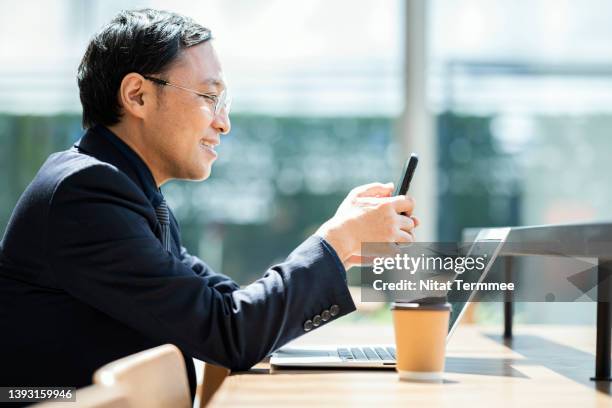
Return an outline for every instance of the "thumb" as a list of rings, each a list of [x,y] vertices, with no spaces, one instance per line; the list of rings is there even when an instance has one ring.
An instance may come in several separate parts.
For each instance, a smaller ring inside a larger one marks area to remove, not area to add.
[[[372,183],[359,186],[353,189],[352,193],[357,197],[375,197],[379,196],[383,197],[387,197],[391,195],[394,189],[394,183],[387,183],[385,184],[377,182],[378,183]]]

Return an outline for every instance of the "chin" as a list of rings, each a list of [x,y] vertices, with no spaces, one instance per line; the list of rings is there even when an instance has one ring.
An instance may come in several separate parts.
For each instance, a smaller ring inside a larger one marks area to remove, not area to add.
[[[190,175],[189,179],[195,181],[203,181],[209,178],[211,174],[211,169],[212,168],[207,167],[199,169],[199,171],[195,172]]]

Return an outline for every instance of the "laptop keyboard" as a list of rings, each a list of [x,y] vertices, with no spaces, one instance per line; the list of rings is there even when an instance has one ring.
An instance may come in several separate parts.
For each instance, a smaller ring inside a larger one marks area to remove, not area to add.
[[[355,347],[353,348],[338,348],[337,351],[340,358],[344,360],[353,361],[369,361],[390,360],[395,361],[396,357],[395,347]]]

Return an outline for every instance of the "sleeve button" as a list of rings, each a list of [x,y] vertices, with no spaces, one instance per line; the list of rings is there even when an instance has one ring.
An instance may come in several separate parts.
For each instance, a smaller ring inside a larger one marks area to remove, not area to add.
[[[313,325],[316,327],[320,325],[322,321],[321,316],[319,315],[315,315],[312,320]]]
[[[330,311],[326,309],[327,310],[323,310],[323,312],[321,314],[321,318],[323,322],[327,322],[331,317]]]
[[[340,311],[340,309],[338,305],[332,305],[329,310],[332,317],[334,317],[338,315]]]
[[[310,320],[306,320],[303,327],[304,331],[307,332],[313,329],[313,324],[312,320],[308,319]]]

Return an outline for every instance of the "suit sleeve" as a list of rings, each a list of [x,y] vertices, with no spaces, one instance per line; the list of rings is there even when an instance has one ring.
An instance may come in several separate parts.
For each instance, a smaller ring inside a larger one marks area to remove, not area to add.
[[[211,267],[199,258],[193,255],[189,254],[185,247],[181,246],[180,249],[180,258],[181,262],[192,270],[196,274],[206,279],[208,285],[223,293],[231,292],[239,289],[239,285],[229,277],[223,274],[213,271]]]
[[[345,272],[320,236],[312,236],[296,248],[285,261],[268,269],[260,279],[242,289],[224,275],[194,270],[197,260],[184,255],[181,260],[164,250],[141,211],[142,206],[129,179],[111,166],[95,165],[79,171],[64,179],[55,190],[48,215],[47,254],[51,271],[62,288],[76,298],[155,339],[175,344],[196,358],[235,370],[248,369],[270,353],[306,331],[304,323],[323,311],[332,309],[337,312],[326,324],[356,309],[345,281]]]

